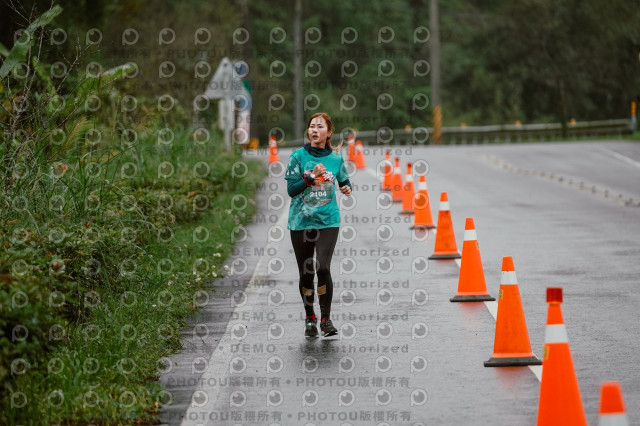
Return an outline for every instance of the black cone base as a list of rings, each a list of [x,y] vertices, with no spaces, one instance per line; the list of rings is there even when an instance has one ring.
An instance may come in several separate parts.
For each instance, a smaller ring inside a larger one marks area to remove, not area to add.
[[[493,357],[483,363],[485,367],[492,367],[515,366],[541,365],[542,361],[534,356],[528,357]]]
[[[415,225],[410,227],[411,230],[423,230],[434,229],[437,227],[434,225]]]
[[[457,295],[450,299],[451,302],[467,302],[490,301],[495,301],[496,299],[490,295],[488,294],[484,294],[486,295],[467,295],[457,296]]]
[[[454,259],[461,258],[461,255],[458,253],[454,253],[450,254],[434,254],[429,257],[429,259]]]

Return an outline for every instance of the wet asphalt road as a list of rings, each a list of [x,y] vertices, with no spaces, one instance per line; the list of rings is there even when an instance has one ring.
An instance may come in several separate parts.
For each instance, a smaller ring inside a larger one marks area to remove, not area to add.
[[[450,303],[449,298],[456,294],[459,268],[455,261],[426,261],[433,252],[434,234],[410,232],[413,216],[400,216],[401,205],[390,203],[375,172],[384,156],[383,147],[365,147],[367,169],[353,170],[354,198],[340,196],[343,223],[332,265],[334,284],[332,319],[340,332],[337,337],[308,340],[303,336],[304,315],[298,289],[297,268],[286,225],[288,199],[283,174],[290,150],[280,150],[281,164],[270,165],[271,175],[258,193],[259,212],[252,224],[238,231],[237,251],[228,264],[232,274],[212,284],[214,291],[203,309],[187,321],[184,351],[165,360],[168,366],[161,379],[174,401],[162,408],[160,420],[171,425],[524,425],[536,423],[540,382],[529,367],[485,368],[482,363],[492,356],[495,320],[484,303]],[[640,143],[607,141],[580,143],[433,147],[391,147],[392,158],[399,156],[403,172],[409,160],[419,172],[427,172],[432,215],[437,221],[439,193],[447,191],[459,251],[462,247],[465,217],[474,217],[488,290],[497,297],[502,256],[513,256],[533,352],[542,356],[546,316],[545,287],[558,286],[564,289],[563,312],[588,424],[597,424],[600,385],[602,381],[620,380],[631,425],[640,423],[640,340],[636,336],[640,323]]]

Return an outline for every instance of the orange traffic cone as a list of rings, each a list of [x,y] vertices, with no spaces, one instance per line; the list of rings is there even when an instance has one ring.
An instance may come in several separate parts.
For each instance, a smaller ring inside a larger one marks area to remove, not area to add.
[[[601,393],[599,413],[599,426],[629,426],[621,388],[619,382],[604,382],[601,386]]]
[[[460,268],[458,287],[458,293],[449,301],[453,302],[465,302],[492,301],[496,300],[487,292],[486,285],[477,238],[474,222],[472,218],[466,218],[462,256]]]
[[[390,150],[386,150],[384,164],[383,174],[383,178],[382,191],[391,191],[391,178],[393,174],[393,166],[390,159]]]
[[[279,157],[278,152],[277,143],[274,135],[271,135],[269,139],[269,158],[268,160],[269,164],[274,163],[279,161]]]
[[[357,141],[355,148],[355,161],[356,169],[362,169],[366,168],[366,165],[364,155],[363,145],[361,141]]]
[[[419,175],[418,191],[413,201],[413,209],[415,214],[414,219],[414,225],[409,229],[432,229],[436,227],[433,223],[426,179],[426,175]]]
[[[348,156],[347,160],[353,162],[355,162],[355,137],[353,134],[349,134],[347,142],[348,142]]]
[[[548,311],[540,392],[537,422],[538,426],[560,425],[565,426],[587,425],[582,403],[576,375],[574,369],[561,308],[562,298],[562,288],[547,288],[547,295]]]
[[[539,365],[543,362],[532,353],[529,337],[522,305],[512,257],[507,255],[503,259],[496,325],[493,356],[489,360],[484,362],[484,367]]]
[[[403,210],[399,213],[405,215],[409,215],[414,214],[413,207],[413,200],[415,196],[415,189],[414,180],[412,174],[412,163],[407,163],[407,170],[406,177],[403,189],[402,200],[402,206]]]
[[[399,157],[395,157],[395,163],[394,170],[391,181],[392,201],[395,202],[402,202],[403,192],[403,184],[400,166],[400,161]]]
[[[462,257],[457,250],[454,231],[450,213],[450,210],[447,193],[443,191],[441,194],[435,243],[434,252],[428,259],[453,259]]]

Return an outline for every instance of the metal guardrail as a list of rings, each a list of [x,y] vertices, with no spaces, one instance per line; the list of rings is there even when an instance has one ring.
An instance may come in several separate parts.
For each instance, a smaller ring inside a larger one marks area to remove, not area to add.
[[[459,144],[513,143],[524,142],[548,141],[562,139],[562,123],[553,123],[549,124],[524,124],[454,127],[442,127],[442,144],[454,145]],[[356,139],[367,145],[433,145],[432,128],[422,127],[410,129],[391,129],[386,126],[376,130],[357,132]],[[631,133],[631,119],[619,119],[584,122],[567,123],[567,138],[614,136],[619,136]],[[284,142],[282,146],[300,146],[306,141],[302,138]],[[335,134],[332,140],[335,145],[341,138],[346,144],[347,133]]]

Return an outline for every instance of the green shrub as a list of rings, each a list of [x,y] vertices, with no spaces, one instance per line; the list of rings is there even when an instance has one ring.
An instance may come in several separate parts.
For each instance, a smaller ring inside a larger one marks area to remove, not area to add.
[[[153,419],[159,405],[165,402],[162,389],[154,380],[159,374],[158,359],[180,347],[180,329],[185,317],[197,308],[193,294],[224,273],[222,264],[232,249],[231,235],[235,227],[250,220],[255,205],[239,210],[230,201],[236,193],[251,199],[258,182],[266,175],[266,167],[261,162],[247,161],[237,152],[226,152],[217,132],[205,139],[173,124],[181,121],[185,112],[178,107],[168,113],[159,110],[155,101],[141,98],[135,111],[122,111],[129,70],[123,66],[104,71],[99,78],[83,75],[73,77],[74,84],[58,84],[47,77],[48,65],[32,59],[35,72],[27,79],[17,79],[4,62],[1,73],[0,103],[8,107],[0,111],[0,160],[4,163],[0,170],[0,361],[0,424],[71,424],[132,422]],[[26,43],[11,50],[19,64],[38,43]],[[44,26],[59,9],[55,8],[34,26],[32,42],[37,41]],[[99,99],[103,107],[89,115],[85,107],[88,100]],[[238,179],[232,171],[237,162],[246,164],[247,175]],[[195,243],[193,235],[200,228],[209,230],[209,239]],[[20,99],[28,103],[28,110],[11,109]]]

